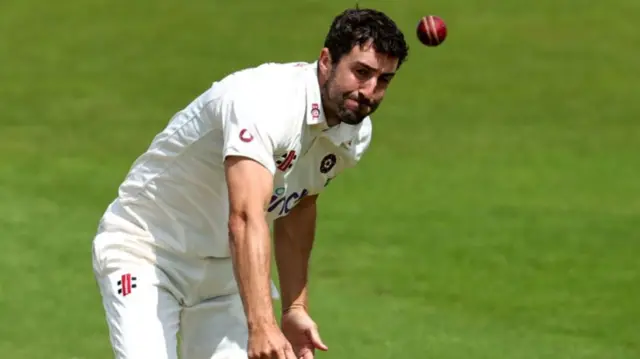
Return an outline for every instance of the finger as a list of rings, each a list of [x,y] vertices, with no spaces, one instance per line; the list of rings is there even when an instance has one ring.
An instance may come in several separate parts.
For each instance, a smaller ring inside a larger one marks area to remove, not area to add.
[[[288,352],[286,347],[284,347],[278,350],[274,350],[270,359],[290,359],[291,357],[289,353]],[[292,358],[295,359],[295,356]]]
[[[291,346],[292,345],[287,345],[284,349],[284,354],[283,358],[286,359],[298,359],[295,354]]]
[[[293,352],[289,350],[283,350],[279,352],[278,353],[274,358],[275,359],[297,359]]]
[[[313,359],[315,354],[315,349],[311,343],[309,342],[308,344],[303,346],[300,350],[294,350],[294,354],[295,353],[297,358],[300,359]]]
[[[325,351],[329,348],[325,345],[320,337],[319,333],[317,329],[318,328],[311,328],[309,331],[309,337],[315,348]]]

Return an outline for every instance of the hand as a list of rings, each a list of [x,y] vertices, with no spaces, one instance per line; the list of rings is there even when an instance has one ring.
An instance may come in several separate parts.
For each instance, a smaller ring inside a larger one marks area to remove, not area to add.
[[[248,359],[298,359],[293,352],[292,346],[287,340],[275,322],[273,324],[253,329],[249,331],[248,350]]]
[[[282,326],[284,334],[293,347],[293,351],[296,355],[296,359],[314,359],[315,348],[325,351],[329,349],[322,341],[319,335],[316,323],[313,321],[304,308],[294,308],[285,312],[282,317]]]

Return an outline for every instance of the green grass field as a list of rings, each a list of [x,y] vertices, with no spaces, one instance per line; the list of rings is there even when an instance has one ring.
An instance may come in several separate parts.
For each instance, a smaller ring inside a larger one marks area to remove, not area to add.
[[[360,166],[335,180],[322,197],[318,241],[313,260],[312,311],[330,351],[321,358],[554,359],[631,359],[640,357],[640,72],[639,1],[588,2],[575,0],[541,0],[526,3],[507,0],[425,2],[398,0],[360,2],[389,12],[404,30],[412,47],[409,61],[401,70],[374,121],[374,144]],[[112,357],[101,305],[91,269],[90,245],[98,220],[131,163],[172,116],[212,82],[231,71],[269,61],[315,60],[332,17],[353,3],[333,0],[261,2],[251,1],[66,1],[20,0],[0,3],[0,260],[0,357],[15,359],[107,359]],[[440,14],[449,25],[449,37],[439,49],[420,46],[413,32],[420,15]]]

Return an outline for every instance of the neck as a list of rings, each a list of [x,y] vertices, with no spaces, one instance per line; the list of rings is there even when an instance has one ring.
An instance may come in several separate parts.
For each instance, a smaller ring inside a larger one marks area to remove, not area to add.
[[[332,116],[326,116],[326,120],[327,124],[329,127],[333,127],[339,124],[340,122],[336,117]]]

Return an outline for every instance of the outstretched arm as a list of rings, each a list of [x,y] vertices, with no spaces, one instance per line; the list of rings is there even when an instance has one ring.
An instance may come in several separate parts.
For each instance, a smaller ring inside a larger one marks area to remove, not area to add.
[[[278,325],[274,317],[270,288],[270,275],[271,245],[269,227],[266,221],[265,212],[271,193],[273,180],[270,172],[262,165],[251,159],[238,156],[230,156],[225,161],[225,168],[228,186],[230,211],[229,220],[230,248],[236,277],[246,314],[249,328],[273,325]]]
[[[316,203],[317,195],[304,197],[289,214],[276,220],[274,228],[275,241],[275,254],[281,290],[283,313],[294,308],[308,308],[308,266],[315,237],[316,215]]]
[[[316,213],[316,196],[305,197],[287,216],[277,219],[275,225],[275,253],[282,293],[282,325],[283,331],[292,345],[297,358],[308,359],[313,358],[315,349],[329,350],[320,337],[316,323],[312,320],[308,313],[308,268],[315,235]]]
[[[243,305],[249,331],[247,349],[248,359],[268,358],[287,359],[296,359],[291,345],[279,327],[274,314],[271,293],[271,241],[269,227],[267,223],[266,212],[273,188],[273,176],[276,171],[276,151],[286,150],[295,133],[288,122],[282,120],[282,109],[291,106],[288,102],[289,97],[277,92],[265,93],[260,86],[250,87],[241,90],[235,88],[220,94],[219,100],[213,104],[211,110],[222,116],[222,130],[224,141],[222,153],[229,200],[229,241],[235,276]]]

